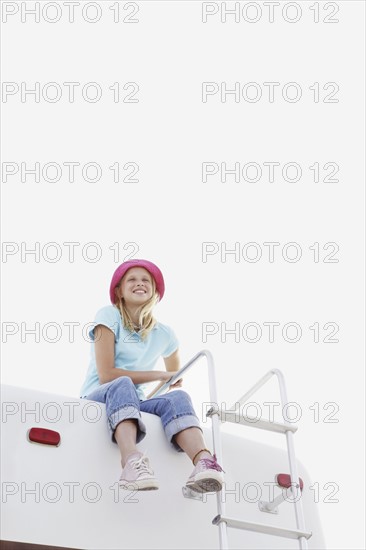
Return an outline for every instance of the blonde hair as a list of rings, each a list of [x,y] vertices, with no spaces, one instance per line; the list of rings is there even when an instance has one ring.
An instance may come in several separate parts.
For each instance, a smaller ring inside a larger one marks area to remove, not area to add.
[[[152,315],[152,311],[154,307],[159,300],[159,296],[156,290],[156,284],[153,276],[150,274],[152,282],[152,296],[146,303],[141,306],[139,313],[139,326],[141,327],[139,333],[143,341],[158,322],[156,320]],[[116,300],[115,307],[119,310],[124,328],[126,328],[132,332],[135,332],[135,326],[130,316],[125,304],[124,299],[119,296],[115,293]],[[115,292],[120,287],[123,277],[115,288]]]

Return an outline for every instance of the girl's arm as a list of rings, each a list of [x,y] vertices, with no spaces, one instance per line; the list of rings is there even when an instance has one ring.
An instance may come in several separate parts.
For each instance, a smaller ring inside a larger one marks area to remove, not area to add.
[[[172,375],[167,372],[154,370],[152,371],[133,371],[117,368],[115,367],[114,344],[114,333],[107,327],[103,325],[97,325],[94,330],[95,342],[95,350],[97,370],[100,384],[110,382],[122,376],[129,376],[134,384],[146,383],[156,381],[161,381],[165,382],[170,379]]]
[[[174,351],[169,357],[164,358],[165,367],[168,372],[173,372],[173,373],[178,371],[180,367],[180,363],[179,350]],[[171,385],[169,389],[174,388],[181,387],[182,385],[182,379],[179,379],[176,383]]]
[[[180,366],[179,350],[174,351],[169,357],[164,358],[165,367],[168,372],[176,372],[179,370]]]

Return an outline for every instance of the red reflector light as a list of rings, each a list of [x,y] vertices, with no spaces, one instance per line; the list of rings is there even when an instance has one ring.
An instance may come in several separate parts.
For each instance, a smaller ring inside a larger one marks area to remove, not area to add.
[[[28,439],[29,441],[48,445],[57,446],[60,444],[61,438],[59,433],[55,431],[43,428],[36,428],[32,427],[28,432]]]
[[[290,488],[291,486],[291,478],[289,474],[277,474],[275,478],[276,479],[276,483],[281,487],[286,488]],[[300,489],[302,492],[304,486],[303,481],[300,477],[299,479],[300,483]]]

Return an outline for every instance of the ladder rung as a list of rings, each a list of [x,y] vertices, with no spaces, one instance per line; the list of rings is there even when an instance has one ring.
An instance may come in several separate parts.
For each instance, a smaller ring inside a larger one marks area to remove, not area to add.
[[[298,427],[290,424],[279,423],[266,420],[259,419],[245,415],[241,415],[234,411],[225,411],[222,413],[218,413],[220,418],[222,422],[230,422],[236,424],[240,424],[252,427],[269,431],[281,433],[286,433],[287,431],[296,432]]]
[[[295,529],[281,528],[267,524],[256,523],[252,522],[242,521],[231,518],[219,515],[214,518],[212,522],[214,525],[218,525],[219,523],[224,522],[230,527],[256,532],[292,539],[298,539],[303,537],[308,539],[312,536],[311,532],[300,531]]]

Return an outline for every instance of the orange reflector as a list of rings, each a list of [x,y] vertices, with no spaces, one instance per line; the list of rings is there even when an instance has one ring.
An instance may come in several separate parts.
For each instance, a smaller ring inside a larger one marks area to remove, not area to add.
[[[43,428],[38,428],[32,427],[28,432],[28,439],[29,441],[48,445],[57,446],[60,444],[61,438],[60,434],[55,431]]]
[[[291,486],[291,478],[289,474],[277,474],[275,478],[276,479],[276,483],[281,487],[286,488],[290,488]],[[300,477],[299,479],[300,485],[300,489],[302,492],[303,488],[303,481]]]

